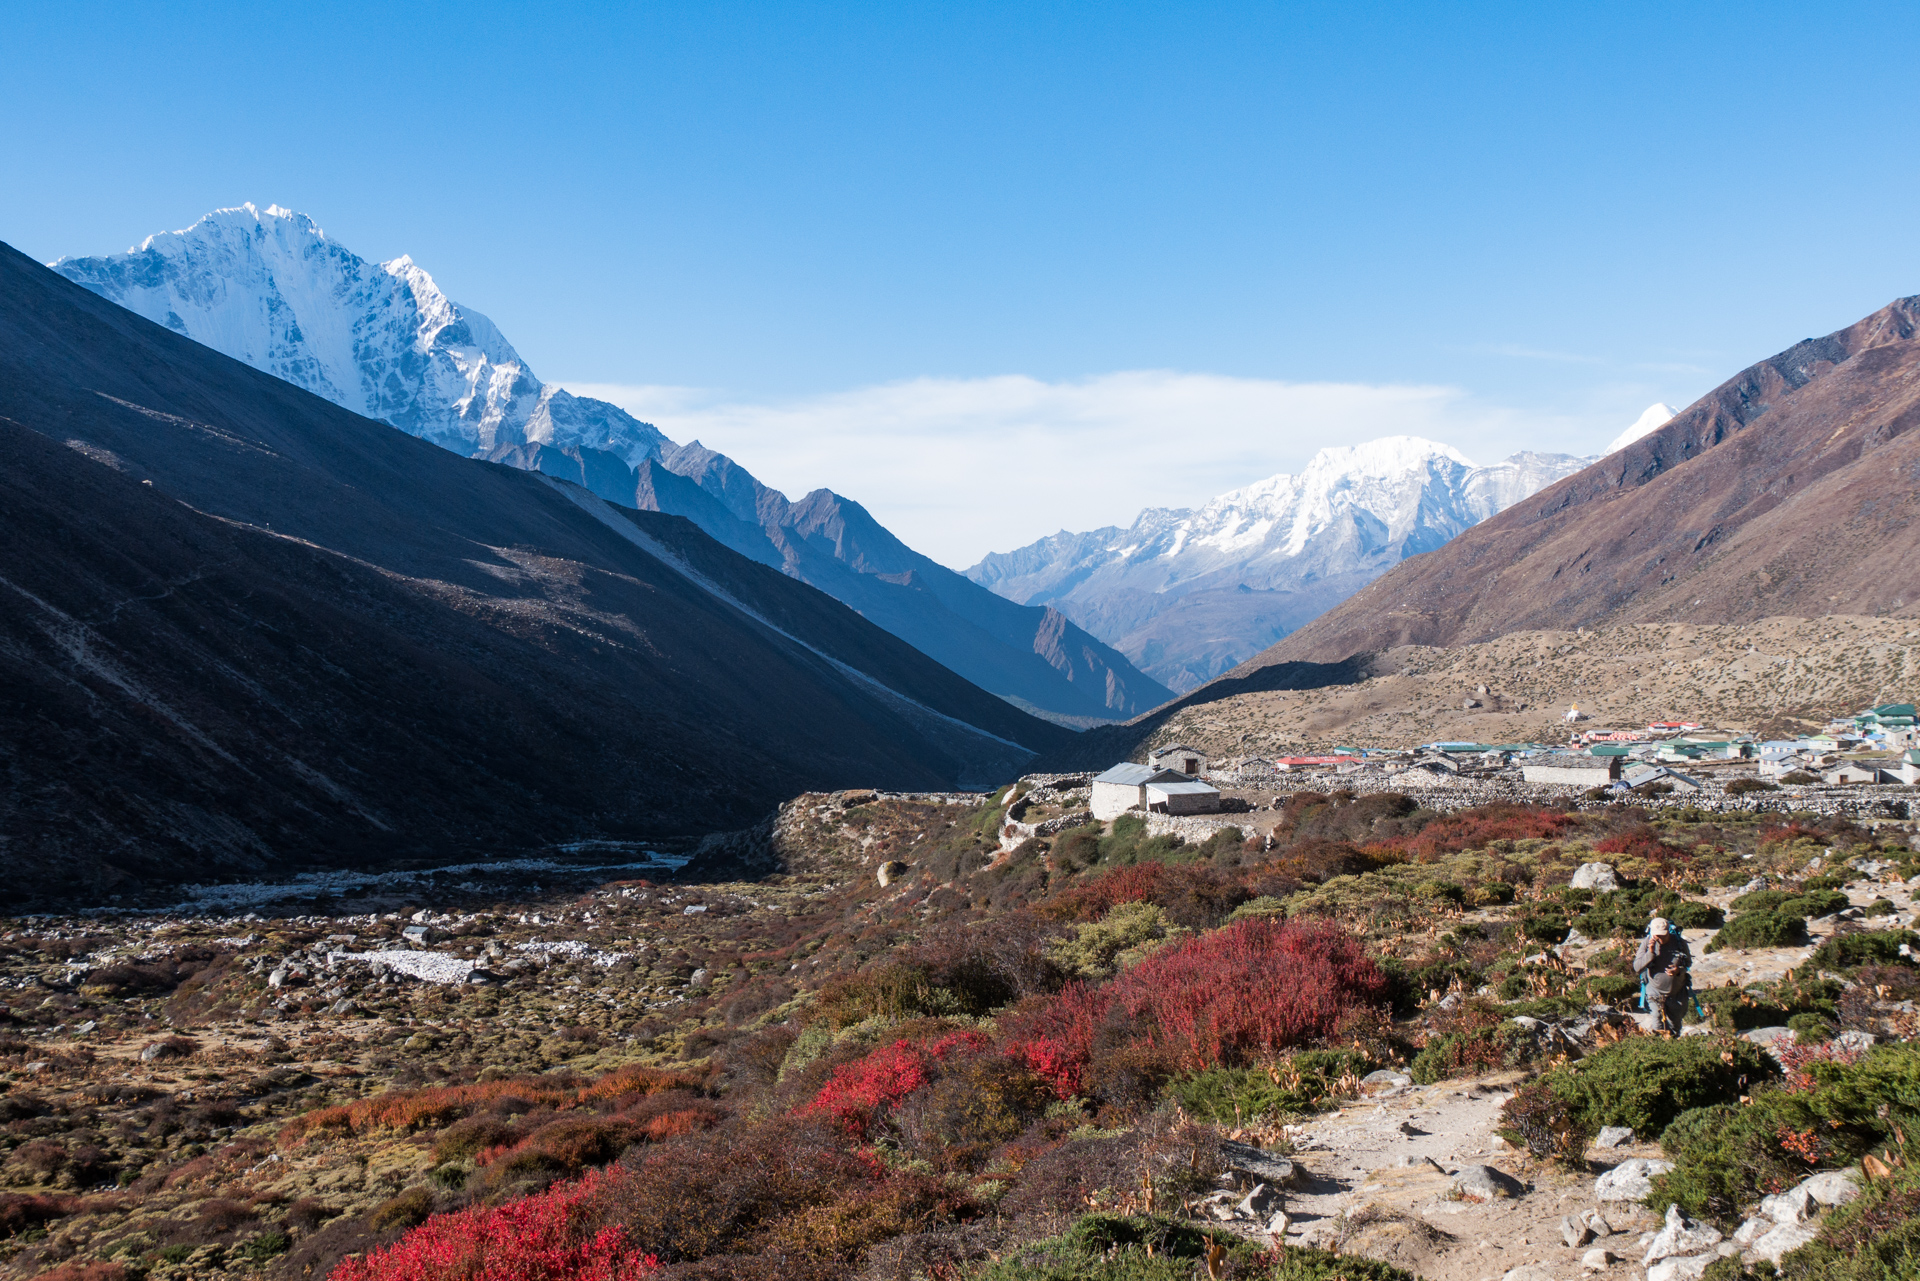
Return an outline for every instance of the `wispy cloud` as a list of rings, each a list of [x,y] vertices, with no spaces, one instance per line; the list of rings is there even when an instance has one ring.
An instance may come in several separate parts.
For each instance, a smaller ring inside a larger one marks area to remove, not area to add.
[[[1279,472],[1298,470],[1320,448],[1403,434],[1442,440],[1484,463],[1519,448],[1577,452],[1596,431],[1590,423],[1516,415],[1449,387],[1284,382],[1165,371],[1130,371],[1056,383],[1015,375],[968,379],[924,378],[786,400],[745,401],[686,387],[568,383],[569,391],[615,402],[681,442],[696,439],[737,459],[763,481],[794,496],[823,486],[860,502],[909,544],[956,569],[1060,530],[1128,523],[1146,506],[1189,506]]]

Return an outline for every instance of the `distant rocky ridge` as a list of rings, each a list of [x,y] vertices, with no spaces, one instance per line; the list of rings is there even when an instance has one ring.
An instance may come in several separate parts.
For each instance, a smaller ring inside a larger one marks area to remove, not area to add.
[[[617,504],[686,517],[722,544],[829,593],[969,680],[1027,710],[1073,725],[1132,717],[1172,695],[1116,651],[1052,609],[1007,601],[905,546],[858,504],[823,488],[795,503],[761,484],[739,464],[694,442],[682,447],[616,406],[542,384],[490,320],[451,301],[410,257],[372,264],[330,240],[309,217],[278,207],[248,206],[214,212],[183,231],[155,235],[125,254],[58,260],[55,271],[154,322],[368,417],[376,418],[457,453],[568,479]]]
[[[1910,617],[1920,613],[1920,431],[1920,297],[1906,297],[1823,339],[1808,339],[1737,374],[1648,435],[1474,527],[1429,555],[1401,564],[1334,609],[1254,658],[1239,671],[1302,660],[1328,662],[1405,645],[1456,646],[1522,631],[1658,622],[1744,623],[1775,616],[1810,618],[1839,614]]]
[[[1091,633],[1111,643],[1149,675],[1180,692],[1213,679],[1334,606],[1407,557],[1439,547],[1456,535],[1594,460],[1525,451],[1491,467],[1477,467],[1450,447],[1414,437],[1390,437],[1356,446],[1322,449],[1300,475],[1281,474],[1217,498],[1200,509],[1147,509],[1129,527],[1059,534],[1011,552],[991,554],[967,572],[971,579],[1014,601],[1055,607]]]

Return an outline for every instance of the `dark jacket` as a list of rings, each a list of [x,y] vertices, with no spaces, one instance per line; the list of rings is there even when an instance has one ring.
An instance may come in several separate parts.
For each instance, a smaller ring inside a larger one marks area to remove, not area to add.
[[[1687,943],[1676,930],[1662,936],[1645,936],[1640,942],[1634,961],[1635,972],[1645,978],[1649,992],[1658,997],[1664,998],[1688,990],[1691,955]],[[1677,962],[1678,974],[1666,973]]]

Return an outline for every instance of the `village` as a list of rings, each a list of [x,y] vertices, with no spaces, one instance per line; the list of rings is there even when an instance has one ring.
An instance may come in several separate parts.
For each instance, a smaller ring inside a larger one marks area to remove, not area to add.
[[[1228,825],[1263,837],[1290,794],[1306,791],[1397,792],[1416,796],[1424,808],[1445,812],[1498,802],[1675,807],[1715,813],[1768,811],[1815,814],[1866,822],[1910,819],[1914,789],[1920,785],[1920,723],[1913,703],[1883,704],[1832,720],[1821,733],[1777,741],[1712,730],[1694,721],[1664,721],[1630,729],[1586,727],[1577,706],[1565,715],[1570,737],[1564,744],[1436,742],[1399,749],[1340,747],[1316,754],[1211,760],[1202,749],[1178,742],[1154,746],[1143,763],[1121,762],[1098,774],[1033,775],[1021,780],[1026,790],[1009,808],[1001,836],[1002,850],[1081,825],[1107,823],[1130,812],[1144,819],[1148,832],[1199,840]]]

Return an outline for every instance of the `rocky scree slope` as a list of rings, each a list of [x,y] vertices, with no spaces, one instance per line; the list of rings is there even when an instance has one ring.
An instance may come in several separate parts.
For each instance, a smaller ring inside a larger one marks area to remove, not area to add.
[[[1286,686],[1223,682],[1126,726],[1105,727],[1071,744],[1078,753],[1103,747],[1122,758],[1164,742],[1194,745],[1216,760],[1338,746],[1400,748],[1431,741],[1498,743],[1565,741],[1564,712],[1576,702],[1585,717],[1578,729],[1637,727],[1684,717],[1717,728],[1782,736],[1817,730],[1833,712],[1893,701],[1920,683],[1920,622],[1894,618],[1831,617],[1816,619],[1773,618],[1736,626],[1653,623],[1578,631],[1521,631],[1484,643],[1450,648],[1399,646],[1349,666],[1353,681]],[[1279,664],[1254,672],[1255,677],[1313,670],[1314,664]]]
[[[733,550],[825,591],[975,683],[1027,709],[1071,723],[1125,718],[1164,701],[1170,693],[1116,651],[1049,609],[1010,603],[903,545],[856,502],[822,489],[796,503],[761,484],[739,465],[695,442],[682,447],[616,406],[542,384],[489,319],[454,302],[408,257],[372,264],[329,239],[311,219],[286,209],[248,205],[214,212],[184,231],[155,235],[125,254],[61,259],[52,266],[64,276],[148,319],[352,410],[454,451],[568,479],[620,505],[684,516]]]
[[[203,880],[279,867],[484,853],[583,837],[666,840],[750,824],[798,788],[849,783],[923,789],[1000,776],[1069,732],[1011,708],[814,589],[733,554],[676,517],[619,508],[545,477],[456,457],[168,332],[0,246],[0,740],[0,857],[16,904],[59,896],[98,899],[135,881]]]
[[[1381,577],[1338,607],[1253,659],[1249,666],[1300,660],[1331,661],[1408,644],[1445,646],[1480,641],[1514,631],[1662,621],[1741,623],[1778,615],[1809,617],[1832,613],[1912,616],[1920,602],[1920,455],[1920,298],[1903,298],[1835,334],[1802,342],[1739,373],[1653,433]]]
[[[1465,530],[1594,461],[1561,454],[1522,452],[1492,467],[1477,467],[1452,448],[1415,437],[1391,437],[1354,446],[1322,449],[1299,475],[1280,474],[1215,499],[1200,509],[1147,509],[1128,527],[1058,534],[1015,551],[990,555],[966,572],[970,578],[1015,601],[1052,606],[1118,648],[1155,678],[1182,692],[1220,675],[1332,607],[1408,556],[1435,549]]]

